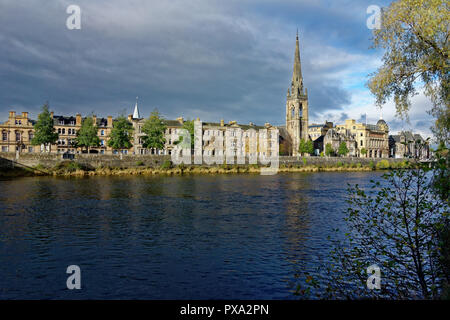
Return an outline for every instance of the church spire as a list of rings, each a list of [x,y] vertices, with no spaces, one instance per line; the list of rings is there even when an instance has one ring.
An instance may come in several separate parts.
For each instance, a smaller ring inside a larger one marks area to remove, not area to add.
[[[140,119],[140,115],[138,107],[138,97],[136,97],[136,102],[133,114],[133,118],[136,119]]]
[[[294,64],[293,77],[292,81],[293,85],[297,84],[301,84],[302,77],[301,66],[300,56],[299,43],[298,30],[297,28],[296,42],[296,46],[294,60]],[[297,87],[301,88],[301,85]]]

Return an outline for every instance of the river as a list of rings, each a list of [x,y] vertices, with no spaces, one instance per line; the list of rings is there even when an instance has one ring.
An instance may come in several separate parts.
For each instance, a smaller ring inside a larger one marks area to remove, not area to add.
[[[0,181],[0,299],[295,299],[296,273],[312,269],[320,263],[326,263],[331,237],[342,236],[333,232],[334,228],[345,228],[346,191],[347,183],[367,186],[370,179],[379,179],[381,172],[323,172],[319,173],[293,173],[264,176],[253,174],[134,177],[100,177],[78,178],[44,177],[19,178]],[[68,290],[66,286],[66,270],[69,265],[78,265],[81,270],[81,290]]]

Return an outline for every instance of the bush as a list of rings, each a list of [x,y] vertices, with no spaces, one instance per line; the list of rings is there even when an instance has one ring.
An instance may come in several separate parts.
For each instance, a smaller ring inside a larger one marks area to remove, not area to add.
[[[342,167],[343,165],[344,164],[340,161],[338,161],[337,164],[338,167]]]
[[[160,168],[163,169],[169,169],[173,168],[173,164],[172,161],[168,160],[165,160],[162,164]]]
[[[375,165],[373,161],[371,160],[369,163],[369,167],[373,169],[375,169]]]
[[[136,166],[143,166],[144,164],[144,162],[142,161],[137,161],[136,164]]]
[[[384,159],[384,160],[379,161],[376,166],[377,169],[389,169],[390,167],[389,161]]]
[[[302,158],[303,164],[306,165],[307,165],[307,161],[306,158]]]
[[[78,170],[85,170],[86,168],[80,164],[76,162],[72,161],[62,161],[55,166],[54,169],[58,171],[70,172],[74,172]]]
[[[323,151],[320,153],[320,157],[324,157],[324,152]]]
[[[359,162],[357,163],[356,164],[356,168],[361,168],[362,166],[363,165]]]

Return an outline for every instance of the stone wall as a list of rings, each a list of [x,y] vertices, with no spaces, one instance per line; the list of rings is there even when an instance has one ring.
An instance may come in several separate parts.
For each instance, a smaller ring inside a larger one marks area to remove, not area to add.
[[[141,166],[152,167],[158,167],[167,160],[172,158],[168,155],[164,156],[158,155],[123,155],[121,160],[120,155],[82,154],[76,154],[73,160],[63,159],[62,154],[49,154],[43,153],[27,154],[29,153],[22,154],[16,159],[16,153],[0,153],[0,168],[9,168],[15,166],[24,166],[33,167],[39,165],[46,167],[53,167],[63,161],[75,161],[87,167],[95,168],[102,167],[112,167],[129,168]],[[306,161],[306,165],[338,166],[338,162],[344,164],[361,163],[361,165],[368,165],[372,162],[375,164],[382,160],[387,160],[390,162],[398,162],[405,159],[393,159],[345,157],[288,157],[279,157],[280,161],[280,165],[304,165],[304,158]]]

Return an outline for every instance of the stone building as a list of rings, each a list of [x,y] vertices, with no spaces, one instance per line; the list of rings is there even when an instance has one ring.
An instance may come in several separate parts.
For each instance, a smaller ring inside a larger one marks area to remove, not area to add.
[[[308,140],[308,100],[307,89],[304,87],[301,66],[298,34],[297,32],[296,41],[296,46],[295,50],[293,74],[290,88],[287,90],[286,113],[286,123],[285,128],[289,136],[292,143],[292,151],[293,155],[298,155],[298,151],[301,139]]]
[[[357,156],[357,149],[355,135],[354,133],[347,129],[343,129],[331,128],[327,132],[323,138],[323,152],[326,145],[330,144],[336,156],[338,153],[339,147],[343,141],[345,142],[349,153],[345,156]]]
[[[51,146],[51,152],[62,153],[77,153],[86,152],[84,148],[76,148],[75,143],[76,135],[81,127],[82,121],[86,118],[82,118],[81,114],[77,114],[75,117],[71,116],[58,116],[51,112],[51,115],[54,121],[54,127],[59,136],[57,143]],[[92,115],[93,121],[97,126],[98,130],[97,134],[100,140],[100,147],[90,147],[88,152],[93,153],[110,154],[113,150],[107,146],[108,137],[113,126],[113,119],[111,115],[106,118],[99,118],[95,115]]]
[[[81,126],[83,119],[79,113],[75,116],[63,116],[55,115],[51,111],[51,116],[53,120],[55,130],[59,136],[57,142],[48,147],[46,151],[43,146],[31,146],[31,140],[34,136],[34,126],[36,121],[28,118],[28,113],[23,111],[21,115],[16,115],[16,111],[9,111],[9,120],[0,125],[0,129],[2,136],[0,143],[1,152],[11,152],[30,153],[37,152],[66,153],[79,153],[85,151],[74,146],[76,135]],[[112,153],[112,149],[107,146],[107,140],[113,125],[113,120],[111,116],[107,118],[97,118],[94,114],[93,119],[98,128],[98,136],[100,140],[100,146],[90,148],[90,153]]]
[[[352,135],[353,135],[356,142],[355,156],[359,157],[380,158],[389,158],[389,129],[385,121],[381,119],[375,125],[360,123],[356,123],[354,119],[345,120],[345,124],[340,125],[336,125],[337,132],[342,132],[347,134],[347,130]],[[364,149],[366,151],[365,155],[360,152]]]
[[[402,131],[395,135],[390,135],[389,139],[390,157],[397,158],[416,158],[424,160],[430,158],[430,150],[428,141],[422,138],[421,134],[414,134],[410,131]]]
[[[0,125],[1,136],[0,145],[0,152],[17,152],[31,153],[35,152],[40,149],[31,145],[31,140],[33,136],[34,131],[33,126],[35,123],[35,121],[28,118],[28,112],[23,112],[19,115],[14,111],[10,111],[9,114],[8,120]]]

